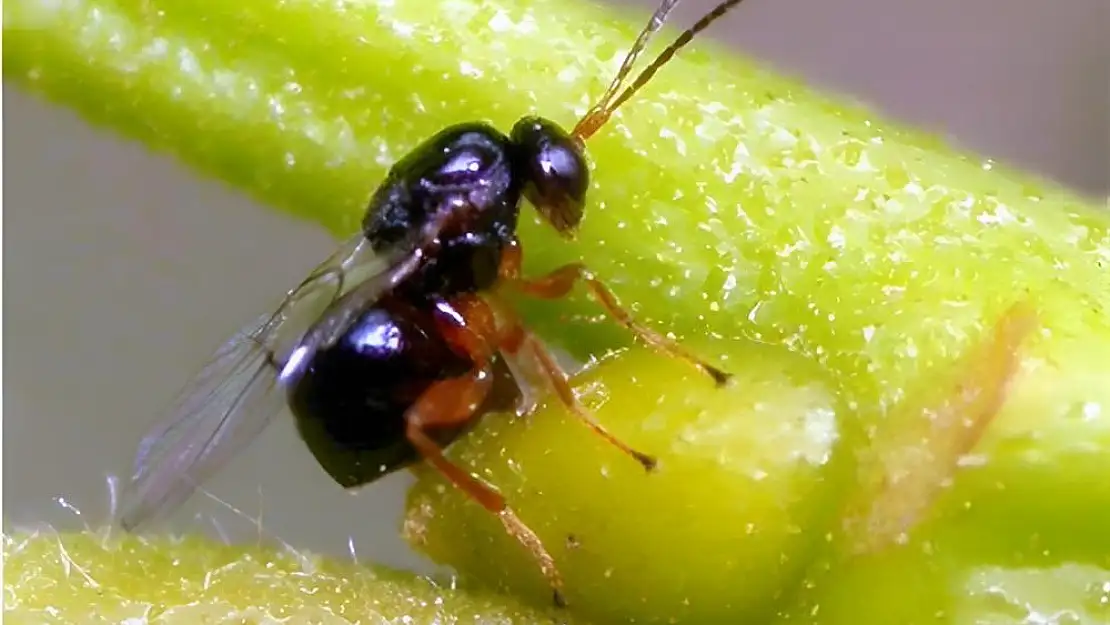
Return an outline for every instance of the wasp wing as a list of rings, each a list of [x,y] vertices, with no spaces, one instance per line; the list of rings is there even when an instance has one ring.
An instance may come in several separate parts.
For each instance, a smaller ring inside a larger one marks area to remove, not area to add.
[[[432,216],[428,222],[407,239],[384,253],[386,270],[375,273],[368,279],[361,280],[349,291],[343,294],[317,320],[290,351],[277,378],[285,385],[298,379],[312,360],[316,352],[329,346],[342,337],[350,326],[365,310],[367,305],[377,300],[382,293],[391,290],[415,271],[439,244],[439,234],[453,215],[449,209]]]
[[[143,439],[138,448],[130,479],[123,490],[118,518],[121,526],[129,531],[180,506],[203,483],[259,435],[285,404],[284,386],[291,378],[281,372],[290,369],[291,355],[305,352],[306,340],[312,352],[339,338],[360,311],[418,267],[423,254],[416,246],[399,245],[385,253],[377,254],[360,234],[344,243],[335,254],[315,269],[300,285],[288,293],[276,311],[251,323],[223,345],[180,393],[168,412]]]
[[[183,390],[165,418],[141,440],[132,469],[132,475],[121,496],[119,523],[128,532],[163,513],[175,509],[192,495],[195,489],[223,464],[235,452],[260,433],[280,408],[281,395],[277,391],[268,350],[257,340],[271,316],[267,315],[244,329],[222,346]]]

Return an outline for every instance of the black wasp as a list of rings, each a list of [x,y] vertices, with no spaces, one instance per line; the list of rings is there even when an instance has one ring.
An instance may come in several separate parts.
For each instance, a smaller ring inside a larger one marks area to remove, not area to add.
[[[448,461],[441,450],[484,413],[499,366],[509,371],[525,406],[537,390],[550,390],[591,429],[651,470],[655,460],[617,440],[577,401],[564,371],[500,296],[507,291],[547,300],[561,298],[581,281],[612,317],[662,352],[690,361],[723,385],[729,375],[684,351],[678,344],[637,323],[580,263],[567,265],[537,279],[520,276],[521,248],[515,236],[522,197],[528,200],[555,230],[570,238],[582,219],[589,176],[584,144],[631,95],[698,33],[741,1],[725,0],[677,39],[625,89],[621,89],[637,58],[680,0],[667,0],[654,12],[603,97],[568,133],[552,121],[528,116],[517,122],[508,136],[485,123],[464,123],[443,129],[396,163],[370,201],[360,230],[285,297],[276,311],[255,321],[222,346],[184,390],[168,417],[142,439],[122,503],[120,522],[127,531],[180,505],[208,478],[254,438],[287,405],[302,438],[327,473],[346,489],[361,486],[425,458],[475,501],[500,518],[509,533],[531,552],[561,602],[561,576],[540,540],[493,489]]]

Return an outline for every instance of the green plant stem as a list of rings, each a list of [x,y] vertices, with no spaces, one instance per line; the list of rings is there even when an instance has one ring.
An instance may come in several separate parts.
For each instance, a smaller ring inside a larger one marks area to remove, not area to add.
[[[22,531],[3,536],[5,591],[5,623],[106,623],[141,622],[162,625],[208,623],[318,623],[330,625],[389,622],[429,625],[442,623],[515,625],[534,625],[540,623],[584,623],[566,614],[525,608],[509,598],[463,592],[437,586],[428,580],[382,568],[342,563],[307,554],[257,547],[236,547],[197,538],[174,539],[164,538],[139,539],[106,531],[58,534],[45,529],[37,532]]]
[[[995,163],[966,155],[703,43],[683,52],[587,146],[596,168],[580,239],[568,245],[527,217],[520,228],[529,273],[583,258],[643,320],[745,374],[764,357],[805,373],[800,381],[768,382],[768,393],[817,388],[834,415],[838,442],[826,468],[780,466],[771,496],[730,473],[731,462],[700,466],[700,480],[727,485],[738,497],[762,491],[769,501],[794,501],[815,484],[832,484],[820,511],[798,517],[798,531],[815,541],[839,527],[838,510],[854,483],[879,470],[865,459],[896,450],[917,427],[928,441],[953,434],[930,429],[934,408],[960,394],[952,389],[995,370],[964,362],[1013,304],[1025,302],[1033,310],[1037,328],[1019,347],[1017,371],[1007,378],[1000,408],[984,411],[985,435],[968,440],[972,468],[957,473],[946,455],[910,480],[957,478],[914,518],[911,546],[939,542],[960,555],[958,570],[985,562],[1033,559],[1045,567],[1073,561],[1104,568],[1110,548],[1110,484],[1105,477],[1110,411],[1110,217],[1086,200]],[[582,0],[459,0],[448,2],[93,0],[46,3],[16,0],[4,4],[4,79],[76,110],[96,123],[160,149],[273,205],[313,220],[339,235],[355,230],[372,190],[395,158],[448,123],[481,118],[506,128],[520,115],[535,111],[569,126],[608,82],[616,58],[631,41],[643,16],[616,15]],[[595,323],[596,305],[579,296],[557,305],[524,305],[527,320],[546,338],[582,356],[629,345],[617,324]],[[555,517],[544,540],[559,541],[572,527],[559,509],[577,509],[588,519],[605,519],[614,535],[634,535],[630,500],[600,497],[597,485],[569,490],[543,505],[525,492],[519,510],[526,518]],[[575,474],[574,466],[608,467],[604,450],[558,453],[573,436],[562,430],[539,426],[512,436],[532,470],[516,490],[555,488],[542,477]],[[634,349],[596,379],[602,387],[626,388],[618,410],[604,417],[631,436],[671,412],[655,410],[672,385],[628,389],[611,371],[658,375],[669,367]],[[801,573],[794,570],[745,600],[707,599],[685,614],[693,623],[727,604],[741,616],[790,597]],[[484,472],[505,476],[499,434],[514,426],[489,420],[455,454]],[[464,571],[491,580],[490,555],[516,553],[492,524],[463,527],[492,550],[479,560],[439,552]],[[696,581],[700,555],[680,552],[649,585],[628,591],[647,595],[680,577]],[[713,517],[718,523],[658,526],[655,538],[674,543],[730,527],[735,517]],[[715,419],[745,432],[720,454],[751,447],[757,410],[730,412],[717,405]],[[683,501],[696,521],[722,505],[714,491],[690,487]],[[593,546],[590,579],[604,580],[604,565],[639,545]],[[842,562],[838,538],[825,556],[810,541],[786,555],[808,562]],[[471,513],[465,507],[429,525],[429,549]],[[671,440],[697,416],[683,412],[654,441],[684,462]],[[611,597],[601,581],[578,602],[599,615]],[[451,490],[438,497],[415,497],[426,513],[455,510]],[[809,600],[821,603],[836,594],[837,569]],[[509,575],[522,584],[535,573],[522,561]],[[786,522],[754,508],[748,523]],[[748,547],[728,542],[730,562],[745,559]],[[642,617],[629,594],[622,615]],[[750,406],[776,404],[773,394],[750,399]],[[992,363],[1009,350],[986,353]]]

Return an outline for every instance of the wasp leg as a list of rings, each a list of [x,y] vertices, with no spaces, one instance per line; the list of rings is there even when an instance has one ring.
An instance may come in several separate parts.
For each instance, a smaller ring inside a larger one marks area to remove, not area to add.
[[[543,276],[536,278],[524,278],[520,276],[522,253],[519,245],[511,245],[504,252],[500,269],[500,275],[507,285],[527,295],[542,299],[557,299],[567,296],[577,282],[582,282],[591,294],[601,305],[608,315],[651,346],[672,357],[687,361],[711,377],[717,386],[723,386],[731,378],[731,374],[706,362],[690,352],[678,343],[636,321],[629,312],[620,305],[615,296],[605,284],[593,276],[583,263],[571,263],[560,267]]]
[[[562,579],[553,559],[538,536],[511,509],[503,496],[447,459],[439,445],[427,434],[428,430],[459,425],[477,416],[477,411],[492,386],[493,376],[491,365],[492,342],[486,339],[494,335],[495,327],[487,306],[476,300],[468,300],[467,305],[456,308],[466,323],[444,327],[446,337],[458,349],[467,353],[475,363],[473,369],[465,375],[433,384],[421,395],[405,415],[406,436],[423,458],[463,493],[499,518],[508,533],[531,553],[551,587],[556,605],[564,606]]]
[[[655,468],[657,461],[653,456],[636,450],[607,430],[577,398],[568,380],[568,376],[540,340],[532,333],[526,329],[518,317],[506,306],[500,306],[498,311],[508,327],[500,333],[501,341],[499,346],[504,359],[531,379],[541,381],[553,390],[562,403],[594,432],[621,451],[632,457],[649,471]]]

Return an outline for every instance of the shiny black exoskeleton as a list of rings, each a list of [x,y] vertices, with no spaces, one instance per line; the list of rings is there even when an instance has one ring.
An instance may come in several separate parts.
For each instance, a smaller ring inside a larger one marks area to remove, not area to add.
[[[441,237],[441,247],[412,280],[407,280],[400,290],[412,295],[435,293],[447,298],[459,293],[486,290],[494,284],[504,247],[515,240],[521,197],[526,197],[561,232],[571,232],[581,219],[589,175],[581,145],[555,123],[530,116],[519,121],[508,136],[486,123],[464,123],[442,130],[397,162],[372,198],[363,222],[363,233],[376,250],[395,244],[426,223],[434,212],[449,211],[457,214]]]
[[[424,302],[410,302],[395,296],[388,296],[363,314],[335,345],[317,354],[301,378],[289,389],[289,402],[301,436],[321,465],[336,482],[346,488],[362,485],[416,461],[419,456],[406,437],[405,412],[433,382],[464,374],[472,365],[465,357],[456,353],[437,331]],[[432,433],[437,443],[446,445],[465,429],[464,425]]]
[[[419,461],[420,455],[406,436],[405,413],[433,382],[465,374],[474,364],[456,351],[438,332],[427,307],[390,295],[368,310],[334,346],[319,353],[298,382],[290,387],[288,399],[300,436],[328,475],[346,489],[369,483]],[[480,413],[510,411],[519,391],[511,375],[499,360],[493,372],[496,385],[476,411]],[[444,448],[476,423],[472,419],[432,431],[429,436]]]
[[[365,484],[420,459],[406,435],[405,413],[432,383],[465,374],[474,364],[440,333],[434,319],[456,295],[487,290],[495,284],[504,250],[515,242],[521,198],[526,196],[560,232],[569,232],[580,223],[589,174],[580,144],[552,122],[532,117],[519,120],[509,137],[485,123],[464,123],[442,130],[397,162],[370,201],[362,231],[374,249],[386,249],[427,223],[434,213],[448,211],[454,214],[440,236],[439,248],[415,273],[366,311],[332,347],[318,351],[300,379],[289,386],[290,406],[306,444],[331,477],[346,488]],[[434,430],[432,434],[439,445],[446,445],[465,429],[465,425]]]

